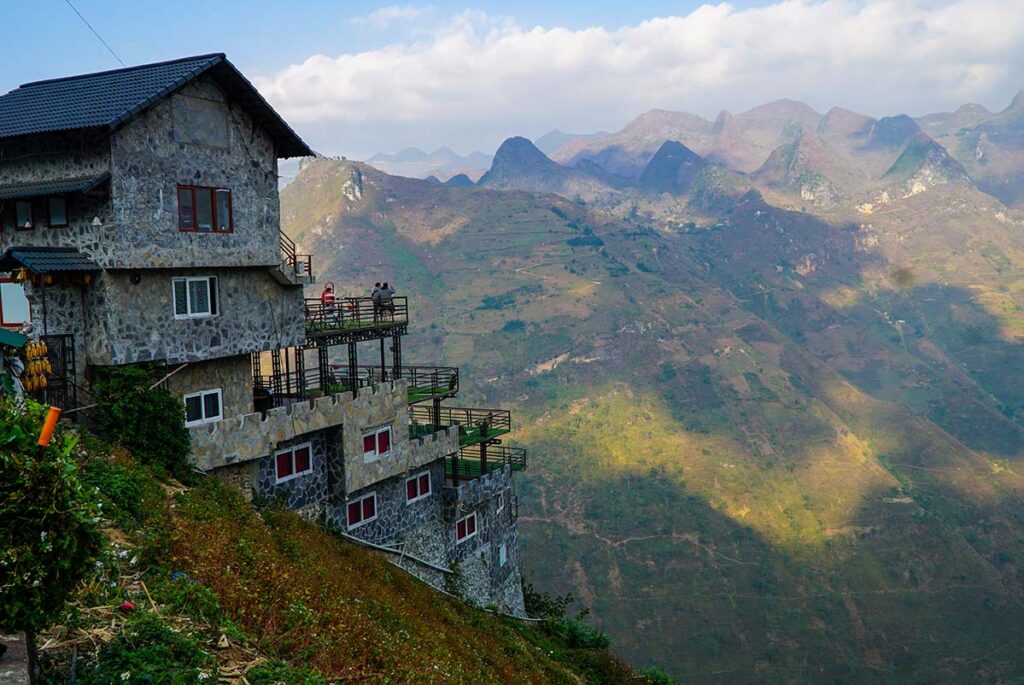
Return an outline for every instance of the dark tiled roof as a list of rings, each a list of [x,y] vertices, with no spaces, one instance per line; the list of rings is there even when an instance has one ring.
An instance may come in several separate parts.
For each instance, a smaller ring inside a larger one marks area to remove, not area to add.
[[[85,193],[95,188],[110,179],[109,171],[96,176],[53,180],[39,183],[0,186],[0,200],[16,199],[52,195],[60,195],[74,193]]]
[[[57,247],[13,247],[8,249],[0,259],[0,271],[10,271],[21,268],[25,268],[34,273],[40,274],[61,271],[100,271],[100,266],[73,248]]]
[[[28,83],[0,97],[0,139],[40,133],[95,128],[113,130],[195,78],[208,72],[222,85],[230,97],[248,110],[254,118],[274,139],[280,157],[309,156],[313,153],[261,96],[247,79],[220,53],[216,53],[110,71]]]

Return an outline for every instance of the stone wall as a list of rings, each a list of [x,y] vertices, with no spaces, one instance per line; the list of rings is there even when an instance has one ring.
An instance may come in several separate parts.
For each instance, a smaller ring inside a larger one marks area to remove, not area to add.
[[[301,288],[281,285],[270,274],[266,267],[233,269],[151,269],[143,271],[104,271],[86,291],[87,354],[89,363],[103,365],[163,360],[173,363],[217,358],[301,344],[306,339]],[[172,278],[178,276],[214,276],[218,277],[219,313],[211,318],[174,319]]]
[[[446,543],[451,549],[451,562],[458,565],[461,574],[462,592],[467,600],[482,606],[495,605],[510,613],[522,616],[525,612],[522,592],[518,551],[518,529],[513,504],[514,493],[511,467],[506,467],[456,487],[446,487],[442,493],[442,519]],[[472,512],[477,514],[477,535],[461,543],[456,543],[456,521]],[[500,566],[499,551],[503,544],[506,549],[506,564]],[[498,493],[502,494],[503,506],[499,512]]]
[[[337,460],[338,454],[337,449],[340,439],[340,428],[332,428],[326,430],[298,436],[279,445],[278,450],[309,442],[312,448],[311,459],[312,472],[291,479],[281,483],[277,483],[275,458],[273,454],[257,462],[254,495],[266,500],[277,502],[289,509],[297,511],[310,518],[319,518],[323,513],[327,504],[329,465]]]
[[[202,76],[116,131],[111,138],[112,207],[117,228],[118,248],[103,265],[108,268],[142,268],[210,266],[270,266],[280,264],[279,229],[280,214],[277,181],[277,162],[272,139],[238,106],[230,102],[214,80]],[[231,189],[234,229],[231,233],[183,232],[178,230],[177,184]]]
[[[222,416],[229,417],[251,413],[253,409],[253,388],[250,356],[246,354],[206,361],[192,362],[169,378],[167,382],[168,390],[173,394],[180,396],[194,392],[220,388],[222,392]]]
[[[83,288],[90,287],[67,283],[55,283],[48,285],[36,285],[26,282],[24,288],[30,303],[30,311],[34,332],[43,335],[59,335],[70,334],[74,336],[75,371],[72,380],[79,386],[85,386],[86,349],[84,332],[85,328],[83,305],[84,297]]]

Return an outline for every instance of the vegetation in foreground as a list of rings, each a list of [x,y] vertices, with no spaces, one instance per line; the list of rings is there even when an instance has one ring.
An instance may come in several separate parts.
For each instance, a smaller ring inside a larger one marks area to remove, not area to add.
[[[83,581],[67,584],[62,596],[39,597],[39,605],[52,607],[47,617],[33,625],[55,624],[40,633],[42,683],[63,683],[73,679],[85,685],[226,682],[256,685],[346,682],[403,683],[663,683],[663,673],[636,674],[609,653],[607,635],[563,614],[567,601],[532,593],[532,606],[550,616],[543,624],[529,625],[479,610],[438,593],[364,548],[348,543],[295,514],[274,509],[256,511],[234,489],[211,478],[188,490],[166,477],[162,464],[140,464],[127,452],[85,434],[63,431],[54,442],[65,446],[39,462],[59,464],[65,479],[74,485],[74,506],[91,515],[84,525],[94,543],[88,556],[72,559]],[[32,440],[18,442],[7,436],[3,443],[5,496],[25,466],[41,421],[41,408],[19,409],[8,403],[3,411],[19,417],[20,432]],[[24,530],[35,533],[54,513],[49,507],[23,523]],[[3,599],[6,610],[18,589],[5,578]]]

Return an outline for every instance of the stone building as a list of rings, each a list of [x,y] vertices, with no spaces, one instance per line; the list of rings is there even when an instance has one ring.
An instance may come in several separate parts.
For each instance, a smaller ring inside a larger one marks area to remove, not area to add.
[[[346,536],[388,551],[398,564],[436,586],[460,591],[470,601],[522,615],[513,471],[525,467],[525,452],[501,443],[512,426],[508,411],[446,406],[458,393],[458,369],[405,365],[401,340],[407,332],[410,311],[406,298],[305,297],[314,280],[312,263],[279,228],[277,159],[314,154],[222,53],[26,84],[0,98],[0,326],[24,330],[48,343],[52,371],[39,399],[67,408],[85,404],[90,382],[106,367],[151,362],[165,387],[182,398],[195,467],[237,484],[250,497],[278,503],[321,521]],[[359,364],[368,347],[374,364]]]

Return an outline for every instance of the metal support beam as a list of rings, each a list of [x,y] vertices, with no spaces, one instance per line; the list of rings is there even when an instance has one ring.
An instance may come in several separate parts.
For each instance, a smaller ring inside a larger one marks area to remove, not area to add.
[[[380,380],[382,383],[387,381],[387,374],[385,358],[385,341],[382,337],[379,342],[380,360]]]
[[[352,385],[351,389],[354,395],[358,393],[358,384],[357,379],[358,365],[357,342],[351,340],[348,344],[348,371],[349,381]]]
[[[392,360],[393,378],[396,379],[400,377],[402,364],[401,336],[397,334],[392,336],[392,344],[391,348],[392,354]]]
[[[326,395],[330,393],[330,367],[328,349],[325,345],[317,348],[320,389]]]
[[[297,378],[298,394],[301,399],[308,399],[306,384],[305,371],[305,362],[303,350],[296,346],[294,349],[296,374]]]

